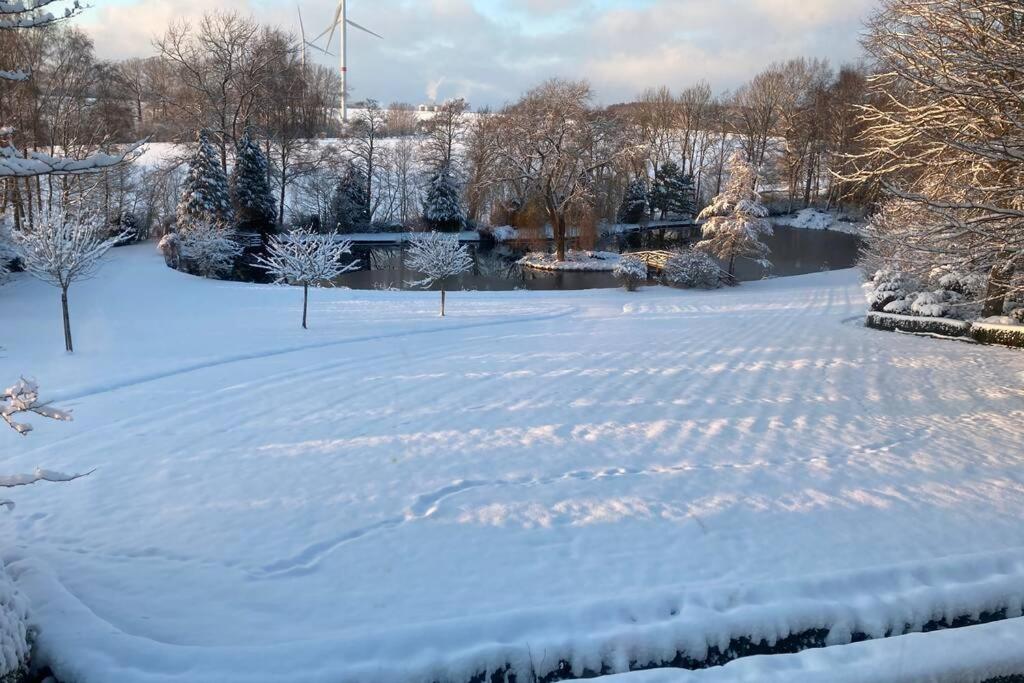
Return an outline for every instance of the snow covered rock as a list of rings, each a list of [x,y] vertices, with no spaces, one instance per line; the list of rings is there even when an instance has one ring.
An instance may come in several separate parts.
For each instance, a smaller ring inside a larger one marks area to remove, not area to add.
[[[628,291],[635,291],[638,286],[646,281],[648,276],[648,265],[646,261],[638,257],[626,255],[621,257],[612,272],[614,277],[623,282]]]
[[[721,286],[721,269],[716,260],[706,253],[698,251],[686,251],[671,257],[665,265],[664,276],[666,283],[672,286],[687,288],[713,289]]]

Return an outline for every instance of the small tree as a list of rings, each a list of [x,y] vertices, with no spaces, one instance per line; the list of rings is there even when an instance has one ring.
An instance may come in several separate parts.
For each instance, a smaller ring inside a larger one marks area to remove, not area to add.
[[[18,254],[27,272],[39,279],[60,289],[66,350],[73,353],[73,345],[68,300],[68,290],[73,282],[89,278],[99,266],[100,259],[120,241],[127,237],[127,233],[120,233],[111,237],[109,227],[100,215],[79,210],[74,213],[66,213],[59,208],[45,208],[37,214],[35,227],[31,231],[17,230],[12,233],[18,249]]]
[[[357,269],[358,261],[343,265],[342,257],[352,252],[352,243],[347,240],[341,240],[336,232],[325,234],[317,234],[304,230],[294,230],[290,234],[271,238],[267,257],[259,257],[256,266],[273,275],[276,284],[300,284],[303,288],[303,304],[302,327],[307,330],[308,304],[308,291],[310,286],[316,287],[332,280],[343,274]]]
[[[760,240],[774,233],[771,224],[766,218],[768,212],[755,188],[758,175],[751,164],[747,162],[742,152],[736,150],[728,161],[729,179],[723,192],[714,198],[709,206],[702,211],[698,219],[703,221],[703,240],[694,246],[728,262],[728,274],[734,275],[736,257],[753,258],[766,267],[771,263],[766,259],[771,250]]]
[[[465,245],[461,245],[456,235],[433,232],[413,235],[411,239],[406,263],[409,268],[425,275],[424,279],[408,283],[412,286],[427,287],[442,281],[440,317],[445,317],[446,291],[443,286],[443,279],[450,277],[454,277],[466,272],[473,266],[473,261]]]
[[[705,252],[689,250],[674,255],[667,260],[663,273],[666,283],[672,286],[686,288],[714,289],[721,286],[721,268],[714,258]]]
[[[236,258],[242,253],[243,248],[234,238],[234,232],[205,220],[193,224],[180,234],[177,245],[181,260],[189,272],[207,278],[218,278],[230,272],[234,266]]]
[[[230,190],[232,202],[237,216],[239,229],[265,235],[273,231],[277,216],[276,206],[268,178],[268,162],[255,137],[251,127],[247,127],[236,145],[236,160],[230,178]]]
[[[428,226],[434,230],[447,231],[460,231],[465,222],[465,212],[458,183],[454,176],[450,165],[442,165],[430,178],[423,206],[423,217]]]
[[[234,219],[228,181],[216,151],[209,141],[207,130],[199,133],[197,148],[190,160],[177,210],[179,230],[187,230],[191,223],[205,221],[227,225],[233,224]]]
[[[645,182],[641,179],[637,178],[630,182],[628,186],[619,211],[619,219],[621,223],[634,224],[639,223],[647,212],[648,207],[647,198],[648,194]]]
[[[697,213],[694,186],[692,177],[685,174],[676,163],[671,161],[663,164],[656,173],[651,192],[650,207],[660,213],[660,218],[664,219],[670,215],[692,217]]]

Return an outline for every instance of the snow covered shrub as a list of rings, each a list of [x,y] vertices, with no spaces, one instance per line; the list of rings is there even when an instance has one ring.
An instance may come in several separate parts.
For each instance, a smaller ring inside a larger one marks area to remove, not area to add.
[[[646,282],[648,275],[648,265],[646,261],[638,257],[626,255],[621,257],[612,272],[613,276],[623,282],[627,291],[635,291],[642,283]]]
[[[1009,312],[1009,316],[1015,323],[1020,324],[1024,324],[1024,307],[1015,308]]]
[[[705,252],[697,251],[686,251],[672,256],[667,262],[664,269],[664,276],[666,283],[672,286],[687,288],[713,289],[721,286],[721,269],[716,260]]]
[[[903,315],[910,315],[912,312],[911,307],[915,297],[913,296],[909,298],[903,298],[897,299],[888,303],[883,307],[882,312]]]
[[[179,234],[174,232],[169,232],[163,236],[158,244],[158,250],[163,256],[167,265],[174,269],[178,269],[181,264],[181,240]]]
[[[209,221],[199,221],[189,226],[179,235],[180,262],[189,273],[208,278],[217,278],[227,274],[232,270],[236,259],[243,251],[243,247],[233,239],[234,235],[231,231]]]
[[[15,683],[24,679],[27,674],[30,649],[28,639],[28,601],[18,590],[5,568],[0,564],[0,683]]]
[[[951,291],[969,299],[973,299],[980,298],[984,293],[986,285],[986,276],[975,273],[954,272],[943,273],[938,279],[938,284],[941,289]]]
[[[868,303],[871,310],[876,311],[897,312],[886,309],[889,304],[901,300],[906,299],[908,295],[906,279],[900,271],[891,269],[883,269],[876,272],[871,281],[866,286]]]
[[[923,292],[915,296],[910,308],[912,313],[919,316],[928,317],[946,317],[949,310],[947,303],[947,299],[943,290],[939,290],[934,292]]]

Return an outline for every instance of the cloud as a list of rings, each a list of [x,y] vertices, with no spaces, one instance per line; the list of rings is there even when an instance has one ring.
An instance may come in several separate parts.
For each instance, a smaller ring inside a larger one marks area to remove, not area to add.
[[[474,105],[500,105],[515,98],[526,89],[551,76],[590,79],[601,102],[624,101],[650,86],[667,85],[676,90],[705,78],[718,90],[735,88],[770,62],[801,56],[830,58],[834,63],[857,60],[860,23],[875,4],[872,0],[354,0],[349,3],[350,18],[386,36],[384,42],[357,32],[350,32],[350,80],[355,96],[416,102],[424,96],[467,96]],[[255,15],[263,22],[298,32],[295,6],[287,0],[100,0],[99,7],[87,13],[81,24],[94,37],[101,56],[111,58],[153,54],[151,39],[175,19],[196,19],[211,6]],[[306,30],[315,35],[330,21],[335,0],[302,0]],[[332,58],[322,57],[325,64],[333,65]]]

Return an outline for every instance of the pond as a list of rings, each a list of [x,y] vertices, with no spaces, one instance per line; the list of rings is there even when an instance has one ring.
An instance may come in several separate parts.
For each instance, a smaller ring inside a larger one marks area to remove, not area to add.
[[[528,245],[471,243],[469,249],[474,261],[473,269],[454,281],[445,283],[446,289],[494,291],[521,289],[536,290],[577,290],[616,287],[620,285],[609,272],[549,272],[520,267],[516,262],[532,249]],[[838,232],[776,227],[774,236],[766,241],[772,251],[770,270],[743,259],[737,261],[736,273],[739,280],[748,281],[772,277],[796,275],[852,267],[856,262],[860,245],[860,237]],[[405,249],[400,245],[358,244],[354,246],[354,255],[361,268],[337,278],[336,284],[354,289],[409,289],[408,283],[423,277],[405,266]],[[693,242],[693,235],[688,231],[665,231],[631,232],[624,235],[604,237],[597,245],[598,249],[620,253],[650,249],[681,249]]]

